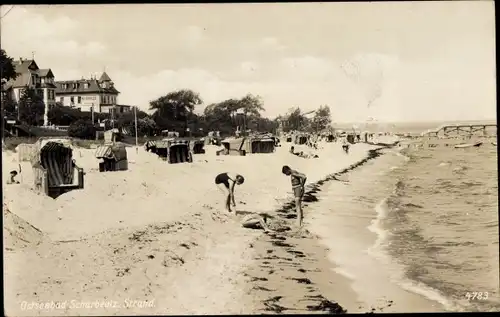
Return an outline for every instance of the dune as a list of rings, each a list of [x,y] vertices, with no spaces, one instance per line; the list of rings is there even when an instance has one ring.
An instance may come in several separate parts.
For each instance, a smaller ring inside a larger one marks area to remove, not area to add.
[[[5,262],[6,314],[11,315],[34,315],[185,314],[224,314],[250,312],[254,309],[241,300],[248,280],[243,273],[253,261],[255,249],[252,244],[261,232],[241,228],[237,219],[223,211],[224,197],[214,185],[214,177],[220,172],[235,172],[245,176],[245,183],[234,191],[239,212],[272,213],[292,198],[290,180],[281,173],[281,167],[286,164],[306,174],[311,185],[328,175],[363,159],[373,147],[365,144],[355,144],[348,155],[342,152],[339,143],[324,143],[316,152],[320,158],[304,159],[288,153],[290,143],[286,143],[274,153],[239,156],[215,156],[218,147],[208,146],[205,154],[195,155],[193,163],[169,164],[143,149],[128,148],[129,171],[99,173],[93,150],[74,148],[74,157],[78,165],[85,169],[85,189],[68,192],[55,200],[32,190],[33,175],[30,163],[18,162],[16,153],[3,151],[4,175],[21,164],[22,172],[18,177],[22,184],[4,185],[4,203],[10,212],[38,229],[47,239],[31,248],[6,250]],[[35,303],[58,302],[57,308],[37,309]],[[82,304],[93,302],[98,303],[90,308]],[[22,308],[32,302],[31,309]],[[11,222],[6,227],[14,226]]]
[[[3,211],[3,217],[4,223],[3,232],[4,250],[17,250],[38,245],[44,240],[44,236],[42,232],[21,218],[16,215],[11,213],[4,204]]]

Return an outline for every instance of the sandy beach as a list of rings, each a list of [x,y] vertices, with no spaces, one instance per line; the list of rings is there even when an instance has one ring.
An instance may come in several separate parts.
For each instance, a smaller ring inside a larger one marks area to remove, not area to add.
[[[281,166],[287,164],[308,175],[308,194],[305,198],[305,217],[322,180],[329,175],[341,171],[366,160],[372,145],[355,144],[347,156],[336,143],[323,143],[316,159],[304,159],[289,154],[286,142],[276,153],[240,156],[215,156],[216,147],[208,147],[206,154],[196,155],[193,164],[168,164],[142,149],[128,148],[130,169],[124,172],[98,173],[94,150],[74,148],[76,162],[86,170],[85,188],[67,193],[54,200],[31,190],[32,179],[30,163],[18,162],[17,154],[9,151],[3,152],[4,183],[9,170],[22,166],[19,185],[4,185],[4,241],[6,314],[10,316],[45,315],[200,314],[342,312],[346,308],[367,311],[371,309],[359,302],[347,279],[331,270],[332,265],[326,258],[326,249],[308,229],[298,233],[283,232],[266,235],[262,231],[241,228],[238,218],[223,211],[224,198],[212,182],[217,173],[229,171],[243,174],[247,181],[236,189],[237,213],[268,213],[282,227],[292,224],[289,201],[292,197],[289,179],[281,174]],[[41,309],[36,303],[50,303]]]
[[[0,14],[2,29],[1,76],[4,299],[6,316],[96,316],[345,314],[500,311],[497,89],[494,1],[403,1],[372,3],[239,3],[191,5],[137,4],[70,6],[1,5]]]

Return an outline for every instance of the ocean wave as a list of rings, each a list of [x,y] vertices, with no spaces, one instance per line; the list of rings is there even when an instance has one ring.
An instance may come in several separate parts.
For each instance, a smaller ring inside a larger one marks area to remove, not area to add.
[[[446,310],[453,311],[464,311],[464,308],[458,305],[439,292],[439,291],[423,283],[411,279],[405,276],[408,272],[403,265],[399,264],[392,259],[385,246],[390,245],[389,237],[392,233],[384,228],[383,223],[388,216],[390,212],[388,204],[390,198],[388,197],[381,200],[374,208],[377,215],[368,227],[369,230],[377,235],[376,241],[372,247],[367,250],[368,254],[387,265],[390,265],[393,269],[391,270],[390,279],[393,283],[405,290],[423,296],[428,299],[441,304]],[[417,266],[413,268],[413,273],[418,275],[420,274],[414,271],[420,269],[425,270],[425,267]],[[411,236],[415,237],[414,232]],[[440,248],[438,247],[435,251]]]
[[[423,296],[433,301],[440,303],[447,311],[461,312],[465,311],[465,307],[449,299],[445,296],[439,291],[423,283],[410,280],[401,276],[397,277],[394,277],[394,281],[402,288],[406,290]]]
[[[378,252],[380,247],[386,242],[389,232],[383,228],[382,221],[387,218],[388,212],[389,212],[387,207],[386,209],[388,198],[383,198],[374,208],[377,215],[375,219],[371,223],[367,229],[376,234],[377,238],[373,247],[372,246],[372,251]]]
[[[411,203],[405,203],[407,204],[403,204],[402,207],[407,208],[414,208],[421,209],[425,207],[422,206],[417,204]]]
[[[455,241],[447,241],[445,242],[441,242],[442,246],[447,247],[465,246],[472,246],[477,244],[471,241],[461,241],[463,242]]]
[[[486,194],[484,185],[491,191],[490,179],[480,169],[484,164],[479,161],[474,168],[468,169],[463,163],[460,171],[468,170],[467,174],[452,173],[452,168],[437,169],[435,165],[452,159],[450,165],[456,167],[456,154],[422,153],[409,153],[410,162],[395,163],[395,157],[389,158],[373,168],[366,167],[371,174],[358,177],[363,184],[363,190],[351,190],[343,201],[355,208],[374,208],[375,216],[365,227],[374,234],[374,239],[360,246],[358,242],[350,243],[348,248],[341,241],[357,234],[349,226],[341,227],[332,234],[332,226],[339,223],[337,219],[329,226],[325,227],[325,234],[328,238],[332,255],[331,261],[337,264],[336,271],[349,278],[358,280],[358,286],[369,277],[367,269],[363,269],[359,261],[376,270],[380,282],[391,284],[393,289],[403,289],[411,293],[420,295],[439,303],[449,311],[463,311],[472,309],[468,302],[461,302],[464,289],[489,287],[488,280],[480,281],[482,276],[491,270],[486,266],[485,257],[490,251],[481,252],[485,246],[498,245],[498,240],[492,243],[487,236],[480,241],[469,233],[475,230],[493,231],[485,228],[498,228],[498,221],[485,221],[491,217],[481,218],[486,212],[478,211],[473,206],[484,205],[485,211],[499,200],[495,196],[493,200],[483,199],[478,202],[478,197],[472,194],[479,192]],[[479,258],[470,263],[464,263],[466,251],[476,249]],[[464,279],[457,281],[455,274],[466,276],[474,274],[474,280]],[[366,255],[357,260],[353,252],[359,248]],[[466,213],[460,211],[468,211],[475,216],[472,220]],[[357,183],[353,175],[351,186]],[[369,216],[365,209],[361,215]],[[324,222],[331,216],[325,214]],[[378,173],[382,168],[386,173]],[[463,207],[468,202],[469,206]]]
[[[403,150],[395,152],[397,156],[403,157],[406,162],[410,161],[411,157],[412,156],[410,156]]]

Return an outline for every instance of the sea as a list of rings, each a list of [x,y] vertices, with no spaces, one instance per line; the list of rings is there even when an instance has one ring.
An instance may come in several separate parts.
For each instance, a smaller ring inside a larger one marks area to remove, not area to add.
[[[318,197],[320,201],[311,206],[310,216],[313,232],[319,235],[329,250],[333,269],[351,279],[353,288],[359,295],[360,299],[372,304],[382,297],[395,298],[404,291],[422,296],[431,301],[439,303],[448,311],[500,311],[499,276],[499,222],[498,197],[497,147],[490,142],[497,139],[491,139],[479,147],[458,149],[446,146],[402,149],[396,148],[380,150],[380,156],[349,172],[324,186]]]

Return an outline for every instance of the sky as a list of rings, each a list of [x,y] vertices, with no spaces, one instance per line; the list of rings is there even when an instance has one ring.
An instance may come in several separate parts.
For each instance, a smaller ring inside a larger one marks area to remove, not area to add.
[[[191,89],[199,93],[204,102],[199,111],[209,104],[232,98],[240,98],[249,93],[261,96],[266,109],[265,116],[274,117],[298,106],[306,112],[327,104],[331,109],[333,122],[363,122],[371,119],[384,122],[476,120],[496,119],[496,83],[494,1],[461,1],[456,2],[255,3],[235,4],[126,4],[48,6],[16,6],[0,21],[1,45],[12,58],[30,58],[33,53],[39,68],[51,68],[57,80],[81,79],[107,72],[121,93],[117,99],[120,104],[136,105],[146,111],[150,101],[177,89]],[[12,7],[2,6],[2,16]]]

